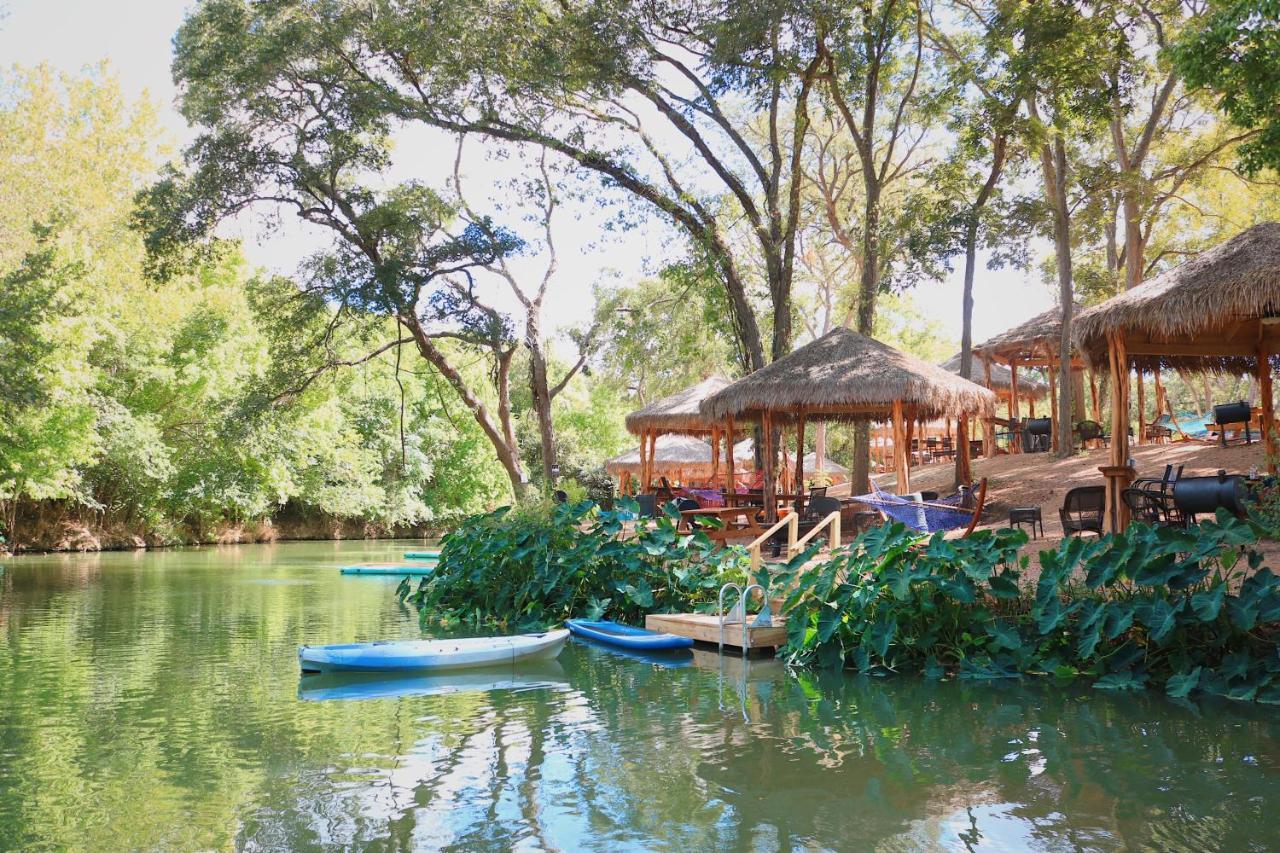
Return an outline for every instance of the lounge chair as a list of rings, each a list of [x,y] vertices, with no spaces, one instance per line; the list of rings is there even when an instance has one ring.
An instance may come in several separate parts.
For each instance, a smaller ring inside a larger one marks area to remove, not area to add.
[[[1105,506],[1105,486],[1085,486],[1071,489],[1066,494],[1063,505],[1059,512],[1064,535],[1076,535],[1088,531],[1101,535],[1102,531]]]

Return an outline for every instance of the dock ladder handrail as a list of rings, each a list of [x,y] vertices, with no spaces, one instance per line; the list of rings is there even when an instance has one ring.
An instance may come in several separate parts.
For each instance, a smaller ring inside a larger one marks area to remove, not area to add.
[[[769,601],[765,589],[758,583],[750,583],[744,588],[738,584],[730,582],[723,585],[718,595],[717,612],[717,619],[719,631],[718,648],[719,654],[723,654],[725,624],[740,620],[742,625],[742,653],[745,658],[750,647],[750,639],[749,626],[768,626],[771,622],[771,614],[769,610]],[[762,609],[754,622],[749,621],[746,611],[752,592],[759,589],[762,605]],[[738,604],[726,615],[724,611],[725,594],[731,590],[736,590],[739,594]]]
[[[762,557],[761,550],[763,545],[778,531],[785,525],[788,529],[788,555],[797,540],[799,515],[792,511],[780,519],[748,545],[751,562],[751,571],[753,575],[758,571],[762,563]]]

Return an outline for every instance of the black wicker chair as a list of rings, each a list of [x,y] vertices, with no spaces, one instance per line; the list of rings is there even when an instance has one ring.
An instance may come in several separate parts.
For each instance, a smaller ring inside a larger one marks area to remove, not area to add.
[[[1059,512],[1064,535],[1076,535],[1088,531],[1098,534],[1102,533],[1105,504],[1105,486],[1086,486],[1073,488],[1067,492]]]

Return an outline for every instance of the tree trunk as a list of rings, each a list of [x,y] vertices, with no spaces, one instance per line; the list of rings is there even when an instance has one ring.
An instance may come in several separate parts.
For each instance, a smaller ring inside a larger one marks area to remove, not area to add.
[[[501,428],[495,424],[484,402],[472,391],[458,371],[424,331],[417,317],[411,313],[400,318],[405,327],[410,330],[421,355],[438,370],[464,403],[489,440],[511,483],[514,498],[518,502],[523,501],[527,494],[527,482],[521,463],[510,416],[509,391],[509,376],[510,358],[500,359],[496,373],[498,389]]]
[[[540,433],[540,452],[544,479],[550,488],[555,486],[555,478],[553,472],[556,462],[556,448],[551,398],[545,353],[542,342],[540,307],[532,307],[527,311],[525,344],[530,354],[530,381],[531,393]]]
[[[1054,236],[1062,320],[1059,351],[1058,412],[1058,424],[1071,423],[1073,386],[1071,380],[1071,335],[1074,301],[1070,237],[1070,214],[1066,193],[1067,165],[1064,139],[1060,130],[1054,137],[1051,153],[1046,151],[1044,157],[1052,161],[1053,169],[1046,170],[1047,188],[1051,191],[1054,214]],[[1058,457],[1068,458],[1073,452],[1072,441],[1062,441],[1058,449]]]
[[[876,307],[876,299],[879,283],[879,186],[868,181],[862,241],[863,261],[859,286],[859,298],[857,314],[857,332],[868,337],[872,336]],[[869,492],[870,460],[870,424],[865,421],[860,421],[854,425],[854,453],[852,475],[853,489],[860,493]]]

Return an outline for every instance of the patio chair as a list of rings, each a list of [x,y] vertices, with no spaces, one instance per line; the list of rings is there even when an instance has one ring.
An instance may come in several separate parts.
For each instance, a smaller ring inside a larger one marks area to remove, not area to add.
[[[1085,486],[1071,489],[1065,494],[1064,503],[1059,512],[1064,535],[1076,535],[1088,531],[1101,535],[1102,531],[1105,505],[1105,486]]]

